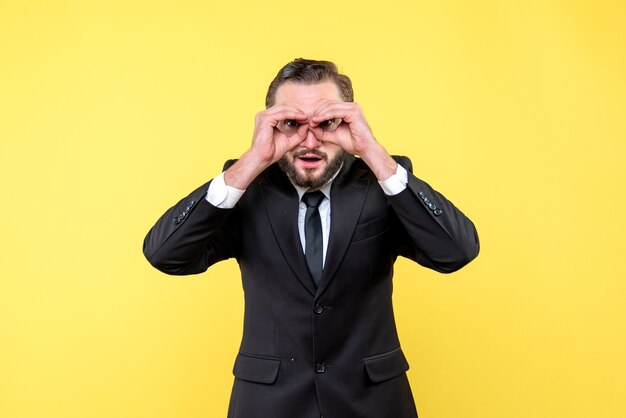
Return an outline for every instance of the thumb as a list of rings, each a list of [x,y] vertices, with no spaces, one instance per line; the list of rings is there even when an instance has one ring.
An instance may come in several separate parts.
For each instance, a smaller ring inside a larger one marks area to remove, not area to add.
[[[286,137],[288,145],[288,149],[291,150],[295,148],[300,144],[303,142],[306,137],[306,133],[307,131],[306,129],[302,129],[302,125],[301,127],[299,127],[297,132],[292,135]]]
[[[298,137],[302,140],[304,140],[305,139],[309,129],[309,126],[306,124],[302,124],[298,127],[297,131],[297,135],[293,135]]]
[[[319,127],[311,127],[308,129],[310,129],[318,140],[332,143],[337,144],[338,144],[337,136],[335,131],[332,132],[326,131]]]

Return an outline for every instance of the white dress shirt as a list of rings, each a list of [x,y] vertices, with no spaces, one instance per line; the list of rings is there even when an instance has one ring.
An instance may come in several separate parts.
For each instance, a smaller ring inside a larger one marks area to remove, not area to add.
[[[205,198],[210,203],[218,208],[229,209],[234,207],[245,191],[226,185],[224,179],[224,173],[220,173],[210,184]],[[318,208],[321,220],[323,237],[323,263],[325,264],[326,255],[330,233],[331,220],[330,192],[334,178],[318,189],[323,193],[325,197],[320,204]],[[378,182],[385,194],[391,196],[400,193],[405,189],[408,182],[408,175],[406,170],[398,164],[396,173],[385,180]],[[292,182],[300,200],[298,218],[298,229],[303,252],[305,251],[306,246],[305,240],[304,225],[306,210],[306,204],[302,201],[302,197],[309,189],[297,185]]]

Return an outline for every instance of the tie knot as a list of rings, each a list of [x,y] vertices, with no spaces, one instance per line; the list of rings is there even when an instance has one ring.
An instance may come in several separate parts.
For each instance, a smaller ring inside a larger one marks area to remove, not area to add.
[[[323,193],[319,191],[315,191],[313,192],[308,192],[303,195],[302,200],[307,206],[308,207],[313,207],[317,208],[320,204],[324,197],[325,197]]]

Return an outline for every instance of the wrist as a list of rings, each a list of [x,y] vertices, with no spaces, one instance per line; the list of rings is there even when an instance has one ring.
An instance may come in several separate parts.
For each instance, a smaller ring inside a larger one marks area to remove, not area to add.
[[[374,147],[359,155],[372,171],[379,181],[384,181],[396,173],[398,164],[379,143],[376,143]]]
[[[254,179],[272,163],[258,157],[253,153],[249,151],[241,156],[229,169],[224,172],[224,180],[225,184],[236,189],[245,190]]]

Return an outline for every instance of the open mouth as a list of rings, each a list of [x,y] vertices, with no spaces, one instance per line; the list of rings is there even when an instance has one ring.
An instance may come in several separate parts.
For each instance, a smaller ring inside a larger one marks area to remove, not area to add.
[[[316,156],[312,156],[314,157],[299,157],[302,161],[307,162],[315,162],[321,160],[321,158]]]
[[[304,168],[315,168],[320,164],[321,164],[324,159],[320,156],[315,154],[308,153],[297,157],[296,158],[301,164]]]

